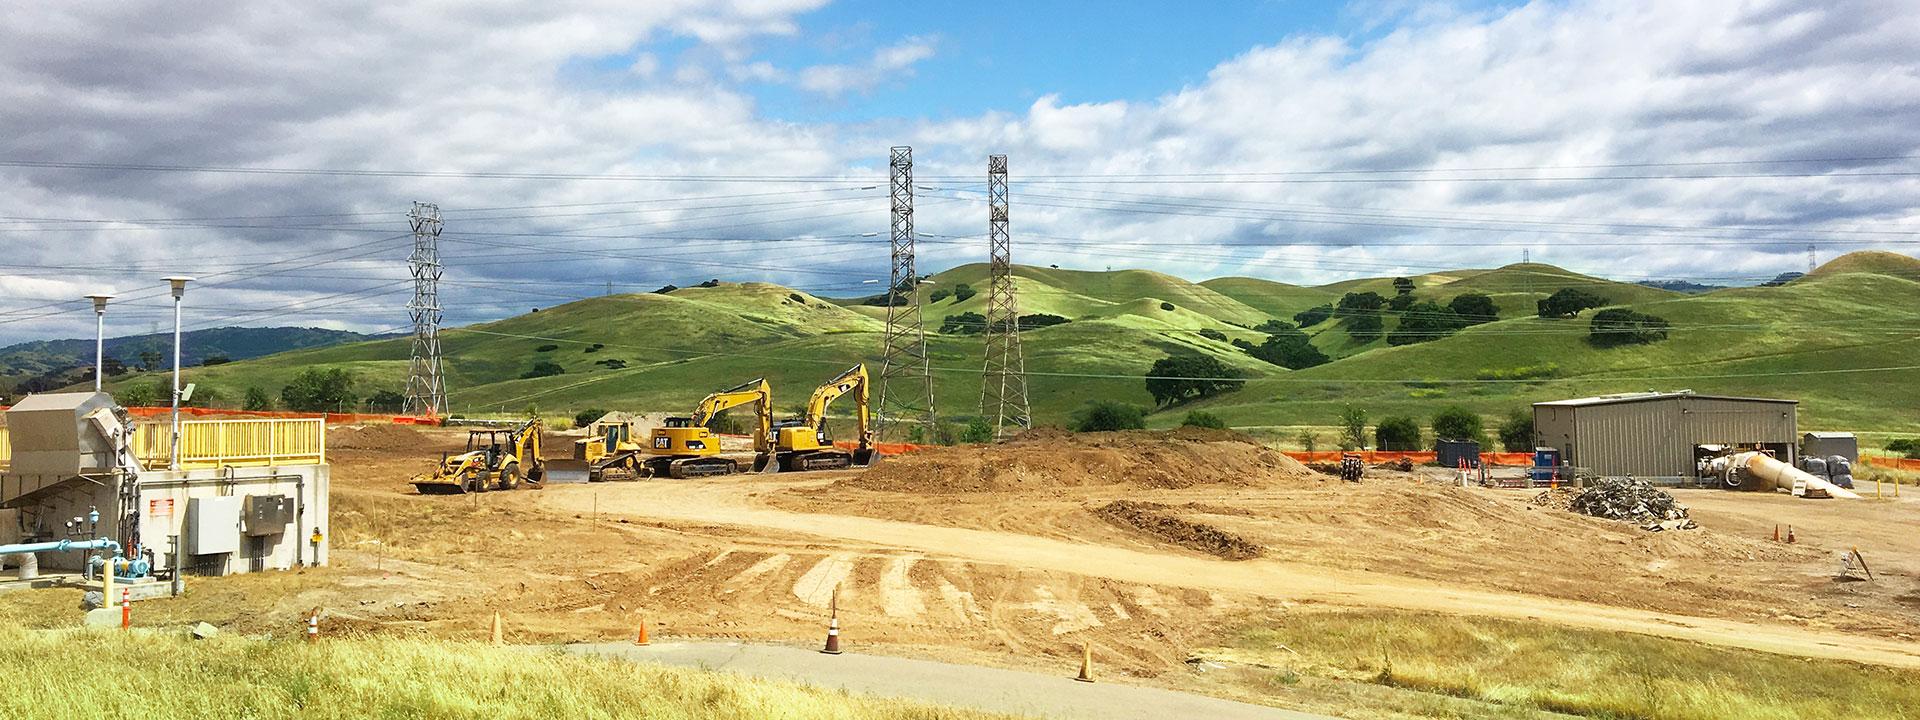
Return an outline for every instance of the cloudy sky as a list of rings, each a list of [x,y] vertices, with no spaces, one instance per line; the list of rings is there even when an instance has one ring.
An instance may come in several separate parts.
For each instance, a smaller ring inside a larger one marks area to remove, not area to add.
[[[914,147],[923,272],[985,259],[984,156],[1010,156],[1016,261],[1093,269],[1143,266],[1194,279],[1241,274],[1302,283],[1537,260],[1603,276],[1749,284],[1850,249],[1874,247],[1913,254],[1920,234],[1920,6],[1910,2],[1538,2],[1525,4],[1361,2],[1130,3],[989,1],[960,4],[755,0],[541,3],[379,2],[9,3],[0,15],[0,341],[90,333],[85,293],[118,292],[117,330],[143,333],[167,320],[161,275],[198,275],[187,326],[295,324],[384,331],[406,325],[408,210],[414,200],[438,203],[445,217],[443,299],[452,323],[494,318],[579,297],[707,280],[772,280],[828,295],[861,295],[886,274],[886,148]]]

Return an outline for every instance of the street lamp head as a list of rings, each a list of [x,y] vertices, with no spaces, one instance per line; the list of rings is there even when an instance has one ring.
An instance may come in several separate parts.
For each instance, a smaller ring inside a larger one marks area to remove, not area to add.
[[[184,276],[170,276],[163,279],[170,283],[172,295],[175,299],[179,299],[183,296],[186,284],[195,278]]]
[[[108,294],[93,294],[84,297],[92,301],[96,314],[103,314],[108,301],[115,296]]]

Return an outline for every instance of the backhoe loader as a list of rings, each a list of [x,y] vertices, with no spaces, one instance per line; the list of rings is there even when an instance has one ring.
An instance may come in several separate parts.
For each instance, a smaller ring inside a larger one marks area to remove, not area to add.
[[[770,385],[763,379],[757,379],[732,388],[711,394],[704,398],[690,417],[669,417],[664,427],[653,428],[644,464],[650,476],[680,478],[710,476],[740,472],[739,463],[734,459],[721,457],[720,438],[706,427],[718,413],[747,404],[756,404],[753,440],[755,453],[752,470],[758,472],[768,468],[771,459],[772,403]]]
[[[431,475],[417,475],[411,480],[421,494],[452,494],[517,489],[523,481],[537,487],[546,474],[541,454],[542,423],[536,417],[513,429],[478,429],[470,431],[465,452],[444,455]]]
[[[804,418],[777,426],[775,436],[775,466],[781,472],[834,469],[869,465],[876,457],[869,402],[869,377],[864,364],[858,364],[814,390],[806,407]],[[835,446],[827,427],[826,409],[838,398],[849,393],[853,394],[857,432],[857,445],[851,452]]]

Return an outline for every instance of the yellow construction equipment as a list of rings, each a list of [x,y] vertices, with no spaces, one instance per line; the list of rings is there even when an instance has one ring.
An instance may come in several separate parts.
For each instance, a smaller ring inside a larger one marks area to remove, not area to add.
[[[575,441],[573,460],[569,465],[575,473],[584,471],[586,480],[592,482],[636,480],[647,474],[643,463],[647,448],[637,439],[638,423],[631,419],[611,419],[603,418],[588,425],[586,438]]]
[[[541,456],[541,421],[535,417],[514,429],[479,429],[470,431],[465,452],[444,455],[431,475],[417,475],[411,480],[421,494],[452,494],[517,489],[523,481],[537,486],[545,476],[545,466]]]
[[[777,426],[775,433],[775,467],[780,471],[824,470],[870,465],[874,458],[874,432],[871,424],[869,400],[869,377],[864,364],[858,364],[815,389],[805,409],[804,418]],[[827,428],[826,410],[838,397],[853,393],[858,444],[851,452],[836,447]]]
[[[644,464],[650,476],[680,478],[728,474],[740,472],[737,460],[720,456],[720,438],[706,427],[719,412],[754,403],[756,421],[753,436],[755,455],[752,468],[755,473],[767,468],[771,458],[772,402],[770,385],[763,379],[757,379],[732,388],[711,394],[702,400],[691,417],[669,417],[664,427],[653,428]]]

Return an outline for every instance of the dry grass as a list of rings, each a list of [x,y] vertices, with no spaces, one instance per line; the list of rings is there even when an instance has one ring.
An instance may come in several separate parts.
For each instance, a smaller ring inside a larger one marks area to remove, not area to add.
[[[1802,659],[1623,633],[1577,630],[1509,621],[1380,611],[1344,613],[1299,613],[1244,629],[1222,653],[1229,659],[1273,666],[1281,673],[1361,681],[1478,701],[1503,708],[1525,708],[1596,718],[1705,720],[1726,718],[1801,719],[1909,718],[1920,705],[1920,673],[1834,661]]]
[[[74,630],[31,631],[0,621],[0,675],[7,678],[0,700],[0,718],[142,717],[165,718],[616,718],[914,718],[966,720],[999,717],[717,673],[638,665],[625,662],[455,642],[412,639],[329,639],[316,644],[229,637],[193,642],[177,635]]]

